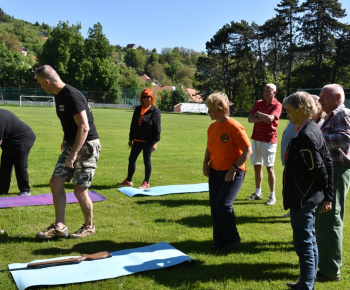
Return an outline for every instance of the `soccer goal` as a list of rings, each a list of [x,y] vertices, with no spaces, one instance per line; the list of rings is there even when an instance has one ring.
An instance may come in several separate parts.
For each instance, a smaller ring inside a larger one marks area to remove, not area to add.
[[[20,95],[20,107],[22,107],[22,105],[33,106],[55,106],[54,97],[55,96],[35,96],[37,95],[32,96]]]

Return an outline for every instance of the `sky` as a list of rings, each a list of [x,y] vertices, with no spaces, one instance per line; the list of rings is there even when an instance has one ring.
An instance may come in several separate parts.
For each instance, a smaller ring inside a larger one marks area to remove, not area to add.
[[[165,48],[182,47],[200,52],[205,51],[205,45],[215,34],[221,28],[232,21],[239,22],[243,19],[249,23],[254,22],[261,26],[266,20],[273,18],[276,14],[274,10],[282,0],[177,0],[173,1],[165,0],[155,0],[151,1],[137,0],[62,0],[56,1],[44,0],[0,0],[0,8],[7,14],[17,19],[21,19],[33,23],[45,23],[53,27],[61,21],[69,22],[69,25],[80,23],[82,27],[81,34],[85,39],[88,35],[88,29],[93,28],[94,24],[101,23],[104,33],[112,45],[119,45],[123,47],[129,44],[135,44],[151,50],[155,48],[159,54]],[[344,23],[350,23],[350,0],[340,0],[342,8],[346,9],[348,16],[338,20]]]

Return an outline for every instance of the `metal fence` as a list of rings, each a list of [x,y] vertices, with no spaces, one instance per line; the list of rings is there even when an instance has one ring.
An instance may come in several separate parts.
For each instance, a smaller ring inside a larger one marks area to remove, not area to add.
[[[142,90],[136,89],[119,89],[116,94],[110,94],[106,92],[100,91],[81,91],[91,105],[95,107],[110,107],[131,108],[136,106],[140,104],[140,99],[139,97]],[[40,88],[16,88],[0,87],[0,103],[5,104],[9,104],[20,105],[20,96],[26,96],[34,98],[35,96],[39,96],[44,97],[49,95],[42,89]],[[42,102],[34,100],[33,102],[29,101],[22,104],[25,105],[31,105],[38,106],[42,105],[46,105],[45,102]]]

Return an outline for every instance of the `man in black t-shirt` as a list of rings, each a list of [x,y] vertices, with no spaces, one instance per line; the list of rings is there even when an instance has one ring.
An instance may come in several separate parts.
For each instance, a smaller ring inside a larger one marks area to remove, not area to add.
[[[30,127],[24,123],[13,113],[7,110],[0,109],[0,146],[2,149],[0,171],[0,194],[7,194],[9,190],[11,181],[13,166],[15,169],[17,184],[20,191],[19,196],[30,196],[30,191],[29,180],[27,170],[29,153],[34,143],[36,136]]]
[[[40,239],[50,239],[55,238],[68,237],[68,230],[65,224],[65,213],[66,199],[64,183],[73,179],[74,189],[74,193],[80,204],[84,217],[85,221],[81,228],[69,236],[72,238],[80,238],[96,234],[95,227],[93,223],[93,207],[92,202],[88,194],[88,190],[94,175],[101,149],[98,133],[94,124],[94,119],[90,108],[84,95],[78,90],[63,82],[55,70],[50,65],[44,65],[36,70],[36,79],[43,89],[49,94],[55,94],[56,111],[57,115],[61,122],[64,135],[63,141],[61,145],[61,153],[50,181],[50,185],[53,197],[56,218],[55,222],[43,231],[36,234],[36,237]]]

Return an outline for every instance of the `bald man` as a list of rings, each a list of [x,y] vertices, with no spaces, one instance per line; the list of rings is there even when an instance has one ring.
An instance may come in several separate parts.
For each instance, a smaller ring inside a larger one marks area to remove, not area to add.
[[[331,156],[333,162],[334,172],[334,194],[333,207],[331,211],[321,214],[320,209],[317,213],[316,224],[316,232],[319,254],[319,270],[317,273],[316,281],[322,282],[327,281],[340,281],[340,269],[342,266],[342,234],[344,218],[345,202],[346,197],[350,184],[350,110],[344,107],[345,96],[343,88],[337,84],[330,84],[323,87],[321,92],[319,101],[323,110],[327,115],[321,129]]]
[[[82,238],[96,234],[95,226],[93,223],[93,207],[92,202],[88,194],[88,190],[94,175],[101,149],[99,138],[94,122],[92,112],[83,94],[78,90],[63,82],[55,70],[50,65],[44,65],[36,70],[36,80],[48,94],[55,94],[56,113],[61,122],[64,135],[61,147],[61,152],[52,176],[50,180],[50,185],[53,197],[56,218],[54,223],[43,231],[36,234],[37,238],[46,240],[56,238],[64,238],[68,237],[68,230],[65,224],[65,213],[66,199],[64,183],[73,180],[74,188],[74,193],[80,204],[81,209],[83,213],[85,222],[78,230],[70,235],[71,238]]]

